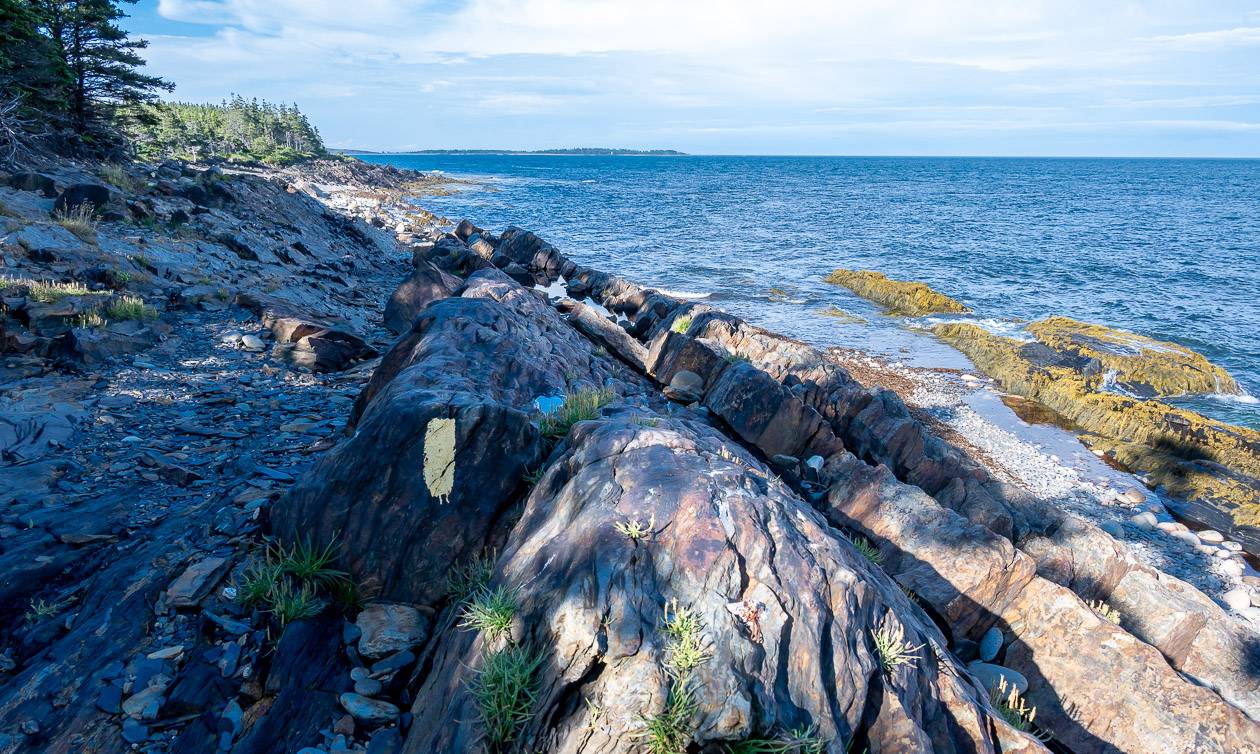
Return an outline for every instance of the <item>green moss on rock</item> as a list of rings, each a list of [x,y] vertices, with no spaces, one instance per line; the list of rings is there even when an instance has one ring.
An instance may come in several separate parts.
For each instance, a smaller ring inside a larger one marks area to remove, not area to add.
[[[1192,393],[1223,393],[1238,394],[1240,390],[1233,378],[1223,369],[1213,364],[1200,354],[1186,347],[1098,325],[1080,322],[1066,317],[1051,317],[1029,325],[1027,331],[1055,351],[1096,360],[1105,372],[1112,372],[1117,386],[1140,396],[1165,396]]]
[[[957,301],[932,289],[922,282],[892,280],[877,271],[837,269],[825,278],[826,282],[848,288],[858,295],[883,306],[889,314],[908,316],[921,316],[934,313],[967,313],[971,310]]]
[[[1178,497],[1204,501],[1229,514],[1238,525],[1260,524],[1260,457],[1260,432],[1212,420],[1196,413],[1154,400],[1141,400],[1103,390],[1104,372],[1088,368],[1089,359],[1056,351],[1040,341],[1029,343],[996,335],[972,324],[955,323],[935,326],[932,332],[967,355],[979,369],[1000,382],[1008,391],[1042,403],[1094,435],[1123,465],[1152,474],[1153,480]],[[1213,469],[1212,464],[1223,466],[1226,470]]]

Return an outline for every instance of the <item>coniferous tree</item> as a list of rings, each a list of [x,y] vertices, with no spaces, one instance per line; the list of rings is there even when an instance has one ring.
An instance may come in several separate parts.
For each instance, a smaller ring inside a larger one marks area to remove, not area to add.
[[[111,132],[115,114],[121,108],[155,100],[157,91],[173,89],[173,85],[157,77],[142,73],[139,69],[145,63],[137,52],[147,46],[147,41],[130,38],[115,22],[124,17],[119,0],[33,0],[31,5],[66,74],[65,92],[66,114],[70,126],[77,135],[91,139]],[[132,4],[137,0],[120,0]]]

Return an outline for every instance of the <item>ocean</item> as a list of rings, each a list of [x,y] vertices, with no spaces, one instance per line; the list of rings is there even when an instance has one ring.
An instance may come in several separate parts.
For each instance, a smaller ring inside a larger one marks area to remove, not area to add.
[[[1260,160],[686,156],[363,155],[367,161],[479,179],[479,184],[449,196],[424,198],[423,206],[457,221],[465,217],[493,231],[514,225],[533,230],[576,260],[683,296],[694,296],[766,327],[818,345],[860,348],[916,365],[967,368],[966,358],[920,330],[928,321],[883,316],[877,307],[821,279],[835,267],[875,269],[894,278],[920,280],[972,307],[971,318],[999,331],[1016,331],[1022,322],[1056,314],[1116,327],[1191,347],[1229,371],[1250,396],[1227,398],[1195,396],[1173,401],[1224,421],[1260,428],[1260,352]],[[820,314],[833,305],[855,316],[853,321]]]

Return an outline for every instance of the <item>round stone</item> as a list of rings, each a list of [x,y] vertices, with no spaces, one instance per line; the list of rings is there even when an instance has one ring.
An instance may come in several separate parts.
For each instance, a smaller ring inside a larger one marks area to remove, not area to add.
[[[1198,532],[1199,539],[1206,543],[1221,544],[1224,540],[1224,536],[1219,532],[1211,529],[1207,529],[1202,531]]]
[[[1222,595],[1222,599],[1227,606],[1233,610],[1240,611],[1245,609],[1251,606],[1251,596],[1245,588],[1237,587]]]
[[[983,662],[990,662],[996,657],[1002,646],[1003,640],[1003,633],[996,627],[992,627],[985,632],[980,641],[978,653],[979,659]]]
[[[1001,686],[1001,679],[1005,678],[1007,687],[1014,687],[1021,695],[1027,692],[1028,682],[1024,676],[1014,670],[994,664],[981,662],[974,662],[967,665],[968,669],[986,689],[995,690]]]
[[[1144,492],[1136,488],[1130,488],[1121,494],[1121,499],[1126,502],[1135,505],[1145,502],[1146,496]]]
[[[1143,530],[1150,531],[1155,529],[1158,525],[1158,521],[1154,513],[1147,511],[1133,515],[1130,519],[1136,526]]]

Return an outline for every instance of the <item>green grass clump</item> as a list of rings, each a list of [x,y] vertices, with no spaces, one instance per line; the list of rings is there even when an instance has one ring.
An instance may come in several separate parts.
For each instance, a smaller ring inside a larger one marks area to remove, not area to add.
[[[564,437],[572,426],[579,422],[597,418],[601,408],[613,399],[614,393],[606,388],[599,390],[582,390],[566,393],[564,404],[552,411],[543,415],[540,422],[540,431],[544,437],[554,440]]]
[[[481,667],[469,687],[469,692],[477,704],[486,739],[492,747],[501,748],[512,741],[520,727],[529,721],[532,715],[539,688],[538,670],[545,658],[541,653],[525,646],[507,646],[486,657]]]
[[[464,610],[460,624],[461,629],[482,631],[488,640],[492,641],[510,633],[517,606],[515,592],[503,585],[492,590],[487,588],[481,590],[469,601]]]
[[[1016,730],[1027,733],[1043,743],[1049,740],[1051,736],[1035,726],[1037,710],[1035,706],[1028,706],[1017,689],[1013,686],[1008,686],[1006,678],[1002,677],[997,688],[991,690],[991,696],[994,707],[1001,717]]]
[[[452,568],[447,577],[447,590],[453,601],[459,603],[466,601],[487,588],[492,578],[495,564],[495,553],[488,553],[474,558],[463,564]]]
[[[645,728],[640,735],[644,746],[650,754],[683,754],[692,738],[692,720],[699,706],[692,685],[694,671],[707,660],[710,654],[705,645],[702,622],[691,608],[679,606],[676,600],[671,600],[665,607],[662,628],[667,638],[664,666],[670,680],[664,707],[661,712],[645,720]]]
[[[776,736],[764,738],[749,738],[739,742],[725,746],[726,754],[824,754],[827,747],[827,741],[819,735],[813,726],[803,726],[782,733]]]
[[[866,537],[859,535],[854,535],[847,538],[858,552],[876,566],[880,566],[883,560],[883,556],[880,550],[875,546]]]
[[[916,654],[924,645],[920,644],[916,646],[905,640],[905,630],[902,624],[886,619],[882,625],[871,633],[880,662],[885,672],[890,675],[901,665],[914,663],[917,658]]]
[[[81,240],[88,243],[94,243],[96,239],[96,230],[95,209],[90,203],[85,202],[72,209],[54,212],[53,219],[57,224],[69,231]]]
[[[277,585],[271,597],[269,610],[282,628],[293,621],[314,617],[324,610],[326,603],[318,597],[311,585],[303,584],[296,588],[290,580],[282,580]]]
[[[81,284],[74,282],[66,283],[7,278],[0,282],[0,287],[15,285],[25,286],[28,290],[28,297],[32,300],[43,303],[52,303],[72,295],[85,295],[91,292]]]
[[[331,567],[336,559],[336,542],[330,542],[322,548],[314,546],[309,539],[304,539],[295,544],[290,550],[277,545],[275,549],[275,558],[282,571],[295,577],[300,581],[315,583],[327,583],[347,579],[349,575],[344,571]]]
[[[307,540],[288,548],[278,544],[268,544],[261,555],[248,565],[234,585],[237,600],[248,607],[256,607],[272,615],[282,630],[291,621],[317,616],[331,601],[349,612],[361,608],[362,598],[348,573],[333,567],[335,556],[335,542],[321,548],[313,545]]]
[[[142,298],[131,296],[123,296],[109,303],[106,309],[106,315],[109,319],[121,321],[126,320],[149,320],[157,318],[157,311],[145,303]]]
[[[693,322],[693,317],[689,315],[683,315],[674,319],[671,325],[671,331],[680,334],[686,334],[689,330]]]
[[[1100,616],[1116,625],[1120,625],[1121,617],[1119,612],[1101,600],[1092,600],[1087,602],[1087,606]]]

